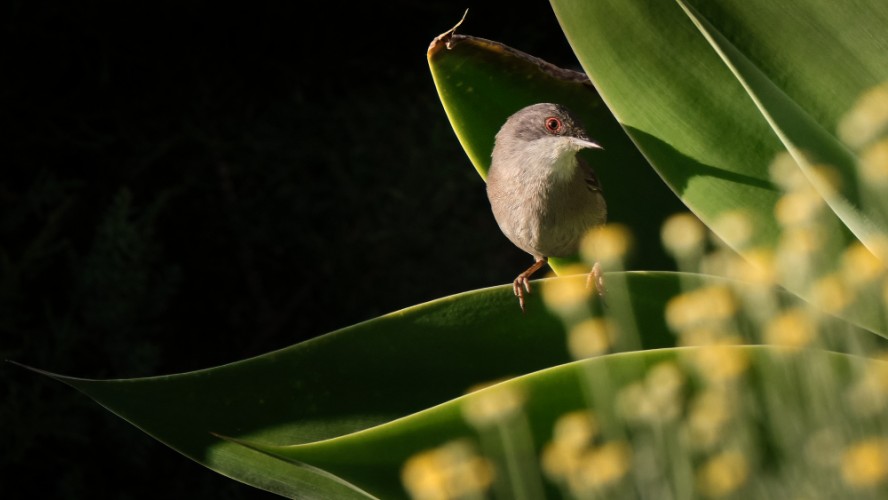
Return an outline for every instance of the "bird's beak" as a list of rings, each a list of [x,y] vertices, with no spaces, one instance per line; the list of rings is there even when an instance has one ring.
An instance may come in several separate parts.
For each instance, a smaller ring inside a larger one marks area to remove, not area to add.
[[[575,138],[571,138],[572,144],[578,149],[604,149],[602,146],[592,141],[587,139]]]

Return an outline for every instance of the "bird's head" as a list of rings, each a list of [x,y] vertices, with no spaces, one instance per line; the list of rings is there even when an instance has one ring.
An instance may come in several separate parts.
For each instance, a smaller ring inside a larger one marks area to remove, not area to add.
[[[553,179],[571,180],[578,164],[576,153],[582,149],[603,149],[589,138],[578,118],[562,105],[549,103],[540,103],[523,108],[509,117],[496,136],[495,144],[492,156],[491,170],[518,172],[537,172],[547,176],[554,175]]]
[[[558,157],[587,148],[602,149],[600,145],[590,139],[579,119],[564,106],[551,103],[540,103],[523,108],[509,117],[497,135],[496,140],[498,146],[505,146],[509,149],[518,148],[535,148],[543,147],[550,150],[552,154]]]

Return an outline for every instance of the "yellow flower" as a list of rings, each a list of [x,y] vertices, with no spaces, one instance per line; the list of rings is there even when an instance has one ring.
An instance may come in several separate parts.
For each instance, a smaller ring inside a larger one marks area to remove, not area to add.
[[[637,382],[623,387],[617,395],[617,408],[621,415],[628,420],[637,423],[654,424],[667,421],[674,420],[680,416],[684,399],[683,392],[686,380],[685,374],[677,364],[671,361],[665,361],[653,366],[648,372],[643,382]]]
[[[749,466],[746,458],[740,451],[730,450],[718,454],[706,461],[697,472],[697,488],[703,495],[711,497],[722,497],[733,493],[744,484],[749,474]]]
[[[794,308],[784,312],[777,316],[773,317],[765,329],[764,338],[766,343],[795,348],[800,348],[809,344],[815,336],[816,328],[814,323],[807,312],[800,308]]]
[[[819,279],[815,282],[811,291],[812,301],[829,313],[839,313],[849,305],[853,299],[853,293],[845,284],[838,274],[834,273],[825,276]]]
[[[825,205],[824,201],[820,194],[812,188],[799,190],[786,193],[780,198],[775,206],[775,215],[779,223],[785,227],[800,226],[815,220],[821,212]]]
[[[883,187],[888,181],[888,139],[882,139],[866,149],[861,155],[860,164],[861,173],[864,180],[877,186]]]
[[[852,445],[845,450],[842,456],[841,469],[842,477],[846,484],[856,488],[868,488],[882,483],[888,475],[888,448],[884,439],[874,438],[868,438]]]
[[[885,271],[885,267],[881,259],[872,253],[869,249],[859,242],[855,242],[846,248],[842,256],[841,265],[841,271],[843,280],[851,286],[861,286],[874,281],[882,276]]]
[[[749,243],[754,233],[754,226],[748,214],[739,210],[732,210],[719,215],[713,225],[714,232],[723,240],[733,248],[738,249],[746,247]]]
[[[632,245],[632,236],[630,230],[623,224],[607,224],[592,229],[586,234],[581,243],[581,254],[586,261],[591,263],[599,262],[606,268],[611,264],[620,263],[626,256]]]
[[[630,468],[632,455],[630,446],[622,441],[612,441],[592,449],[585,453],[581,460],[580,468],[576,480],[571,483],[575,494],[581,494],[590,490],[602,488],[614,484],[624,477]]]
[[[563,415],[556,422],[554,429],[553,440],[545,447],[542,458],[542,465],[545,472],[554,479],[567,479],[579,469],[582,455],[592,444],[599,431],[598,423],[593,413],[582,410],[577,410]]]
[[[601,355],[607,353],[612,344],[612,339],[616,337],[616,325],[612,320],[605,318],[591,318],[583,321],[571,328],[568,339],[569,350],[572,356],[576,359],[581,359]]]
[[[464,440],[448,442],[443,446],[416,454],[407,460],[402,469],[402,482],[412,498],[416,500],[447,500],[482,494],[493,482],[494,469],[490,462],[477,454],[471,444]]]
[[[728,337],[720,339],[714,344],[700,347],[689,353],[694,364],[702,376],[713,382],[723,382],[732,380],[743,374],[749,365],[749,359],[746,351],[739,347],[741,339]]]
[[[737,310],[737,303],[730,289],[724,285],[711,285],[689,292],[684,293],[673,298],[666,305],[666,321],[670,328],[676,332],[684,331],[701,325],[724,322],[731,319]]]
[[[476,391],[463,402],[462,407],[463,414],[467,421],[476,427],[485,427],[496,424],[517,414],[522,410],[525,399],[523,394],[512,385],[497,385]]]
[[[769,167],[769,172],[771,180],[778,185],[785,191],[794,191],[808,186],[809,182],[804,174],[801,170],[793,157],[787,152],[780,152],[774,159]]]
[[[691,443],[701,449],[709,449],[715,445],[721,437],[725,425],[730,421],[731,413],[731,403],[727,393],[723,390],[709,389],[696,396],[690,406],[690,413],[686,423],[688,432],[690,433]]]
[[[888,122],[888,84],[883,83],[869,89],[858,98],[852,109],[845,114],[841,119],[838,126],[838,134],[841,140],[855,148],[859,148],[869,142],[880,133]]]
[[[586,279],[572,275],[586,274],[590,271],[586,266],[574,265],[564,269],[563,277],[544,280],[542,295],[544,302],[548,308],[561,315],[568,315],[585,306],[594,290],[586,286]]]
[[[661,230],[661,239],[665,248],[676,258],[687,258],[702,254],[705,241],[706,229],[697,217],[690,213],[681,213],[670,216],[663,224]]]
[[[868,360],[865,369],[850,388],[847,396],[852,409],[860,415],[871,416],[875,415],[882,411],[888,403],[888,363],[884,359],[884,353],[878,358]]]

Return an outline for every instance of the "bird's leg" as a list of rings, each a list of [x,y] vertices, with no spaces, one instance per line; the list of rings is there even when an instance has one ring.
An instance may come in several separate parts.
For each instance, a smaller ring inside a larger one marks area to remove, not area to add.
[[[524,296],[525,290],[529,294],[531,290],[529,278],[544,265],[547,263],[547,257],[543,257],[535,261],[533,265],[519,275],[513,282],[513,289],[514,293],[518,298],[522,312],[526,312],[525,305]]]
[[[587,288],[594,286],[599,296],[603,299],[606,295],[606,291],[603,273],[600,264],[596,261],[587,277],[586,284]]]

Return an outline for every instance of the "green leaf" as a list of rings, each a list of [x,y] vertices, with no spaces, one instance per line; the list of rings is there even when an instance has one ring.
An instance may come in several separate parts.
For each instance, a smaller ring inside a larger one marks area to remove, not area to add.
[[[609,221],[623,223],[634,232],[638,249],[634,263],[644,269],[669,269],[674,267],[673,261],[664,252],[659,242],[659,226],[667,216],[685,209],[647,164],[605,106],[584,74],[561,68],[497,42],[463,35],[445,34],[434,41],[428,50],[428,59],[434,81],[446,113],[460,142],[482,178],[486,176],[496,133],[509,116],[523,107],[540,102],[554,102],[564,104],[581,117],[591,137],[604,146],[604,151],[585,151],[581,153],[593,165],[601,180],[607,200]],[[560,274],[565,263],[555,259],[553,268]]]
[[[679,433],[689,431],[683,413],[692,409],[694,399],[709,389],[743,399],[745,407],[733,410],[731,425],[720,428],[722,447],[738,449],[749,476],[757,476],[745,492],[754,493],[756,481],[774,485],[800,473],[824,475],[797,452],[810,444],[810,436],[830,422],[856,423],[858,436],[878,431],[886,410],[860,417],[844,403],[841,390],[850,389],[859,374],[871,370],[864,359],[822,351],[793,351],[770,347],[732,346],[713,353],[712,348],[667,349],[606,356],[551,368],[495,385],[394,422],[330,440],[291,446],[268,445],[246,440],[233,441],[289,463],[308,464],[331,471],[382,498],[406,497],[401,484],[402,470],[410,458],[448,442],[467,441],[496,464],[496,493],[503,498],[532,497],[544,491],[550,499],[558,494],[557,484],[545,480],[539,470],[541,457],[560,418],[574,411],[592,410],[601,429],[599,441],[625,445],[631,456],[653,460],[647,473],[627,467],[626,493],[651,488],[651,476],[666,477],[666,485],[689,499],[695,480],[692,463],[707,455],[694,449],[701,444]],[[720,382],[728,386],[712,389],[710,375],[699,372],[705,356],[722,356],[722,363],[736,363],[739,372]],[[636,388],[649,392],[647,404],[658,405],[653,413],[641,408],[635,409],[626,401]],[[434,465],[443,470],[421,471],[447,481],[446,465],[439,461]],[[824,493],[850,492],[832,479]],[[510,461],[498,460],[503,449],[507,449]],[[796,378],[816,375],[816,380],[800,381]],[[578,440],[572,446],[596,447]],[[614,498],[622,490],[605,490]],[[795,431],[783,434],[786,425],[792,425]],[[759,449],[749,441],[768,443]],[[885,370],[888,364],[879,361],[877,369]],[[660,435],[659,440],[650,440],[647,434]],[[761,454],[770,447],[773,456]],[[811,413],[811,404],[821,409]],[[523,401],[520,408],[510,406]],[[584,477],[595,478],[594,471]]]
[[[776,4],[764,1],[692,2],[665,2],[650,0],[588,2],[568,0],[553,0],[552,5],[571,45],[605,102],[643,153],[685,204],[727,243],[743,254],[764,248],[779,256],[783,234],[774,209],[784,193],[771,180],[769,166],[790,157],[831,209],[817,216],[816,225],[828,234],[828,241],[818,248],[813,274],[798,282],[781,275],[781,283],[802,296],[816,301],[812,282],[837,269],[846,247],[858,238],[881,258],[886,225],[885,205],[868,200],[859,183],[856,154],[835,137],[841,121],[861,93],[888,78],[888,65],[884,64],[888,37],[883,28],[888,9],[883,3],[866,2],[853,8],[827,2],[793,1]],[[886,332],[881,305],[871,303],[842,312],[845,317],[879,331]],[[719,225],[719,218],[728,213],[742,213],[752,222],[753,236],[740,240]],[[824,164],[840,179],[831,185],[818,171]]]
[[[456,397],[478,383],[523,374],[570,361],[562,322],[546,310],[537,290],[528,297],[528,313],[522,315],[510,285],[460,294],[399,311],[275,352],[220,367],[177,375],[112,381],[87,380],[48,374],[87,394],[103,406],[188,457],[236,480],[287,496],[303,498],[349,498],[345,486],[314,470],[271,461],[265,456],[214,437],[212,432],[270,443],[310,442],[347,434],[408,415]],[[626,283],[633,289],[650,289],[635,306],[651,318],[643,324],[650,332],[643,345],[653,348],[672,345],[673,339],[662,322],[662,303],[678,290],[678,280],[672,275],[630,275]]]
[[[784,84],[788,91],[780,88],[759,63],[751,60],[746,54],[765,52],[789,45],[792,39],[803,35],[798,28],[805,25],[807,30],[827,35],[815,37],[816,43],[807,43],[802,53],[796,53],[799,63],[788,62],[781,72],[796,66],[805,66],[811,60],[818,61],[814,68],[823,73],[836,71],[833,67],[823,62],[833,60],[849,60],[859,52],[854,47],[845,46],[837,50],[836,38],[828,35],[847,30],[849,25],[861,30],[860,19],[844,19],[848,25],[837,23],[833,14],[846,10],[825,4],[824,10],[795,8],[790,11],[772,13],[777,18],[785,19],[791,11],[793,20],[789,29],[784,25],[761,42],[744,37],[738,39],[746,46],[736,46],[692,6],[680,0],[679,4],[694,24],[746,91],[753,102],[800,168],[837,215],[856,237],[873,249],[878,249],[879,234],[888,234],[885,217],[879,205],[862,206],[858,191],[859,181],[856,170],[857,158],[835,137],[836,122],[827,116],[836,98],[835,91],[825,92],[807,101],[810,109],[805,109],[787,93],[797,89],[798,83],[791,80]],[[844,96],[845,100],[855,97],[868,87],[879,83],[866,65],[862,64],[856,68],[848,68],[847,79],[867,82],[863,87],[858,81]],[[815,167],[828,164],[840,176],[841,182],[833,186],[818,177]],[[859,14],[872,14],[866,9],[860,9]],[[812,78],[820,80],[821,74],[810,74]],[[888,77],[882,64],[882,78]],[[877,59],[884,60],[884,53]],[[859,37],[851,42],[860,42]]]
[[[719,213],[740,208],[761,207],[756,239],[774,245],[779,231],[770,213],[780,194],[768,178],[767,166],[782,147],[740,86],[678,6],[671,2],[643,1],[625,2],[554,1],[553,8],[575,53],[610,109],[654,167],[687,205],[711,227]]]
[[[565,284],[583,290],[584,275],[535,281],[526,314],[521,313],[509,285],[459,294],[395,312],[285,349],[219,367],[182,374],[125,380],[88,380],[45,373],[85,393],[106,408],[186,456],[229,477],[286,496],[304,498],[351,498],[365,495],[331,474],[326,463],[303,465],[279,461],[245,447],[215,437],[213,433],[264,445],[290,445],[335,439],[391,422],[389,429],[414,429],[414,420],[397,420],[456,398],[477,384],[526,374],[570,362],[565,323],[547,310],[541,299]],[[669,348],[677,342],[664,321],[664,311],[671,299],[682,291],[700,287],[728,287],[739,300],[766,292],[769,301],[789,306],[802,305],[793,296],[757,286],[704,276],[669,273],[608,273],[609,296],[605,311],[616,323],[617,332],[640,331],[641,338],[616,339],[614,350]],[[849,350],[873,343],[876,336],[836,320],[838,335],[822,344],[832,349]],[[391,468],[404,457],[405,449],[376,449],[378,464]],[[760,342],[756,323],[744,319],[736,326],[749,342]],[[342,477],[363,489],[378,490],[360,471]],[[431,413],[445,419],[453,429],[465,429],[450,413]],[[596,300],[586,312],[601,308]],[[620,299],[631,296],[631,303],[620,303]],[[433,432],[425,439],[439,439]]]

